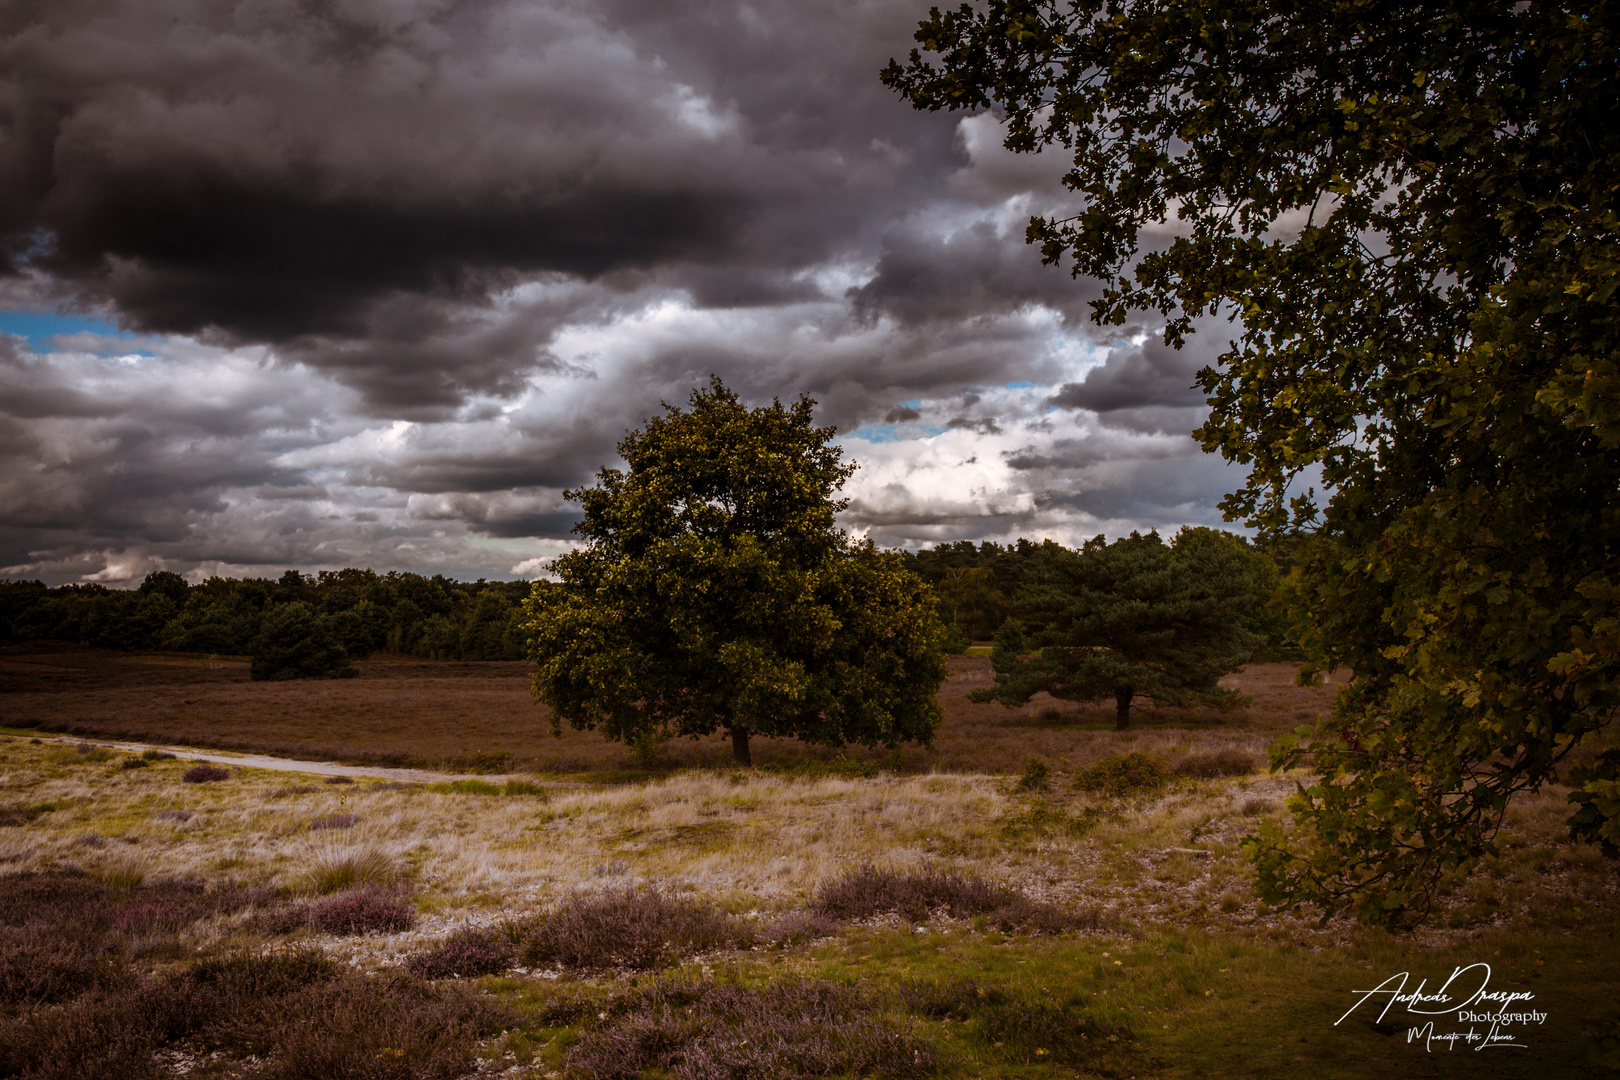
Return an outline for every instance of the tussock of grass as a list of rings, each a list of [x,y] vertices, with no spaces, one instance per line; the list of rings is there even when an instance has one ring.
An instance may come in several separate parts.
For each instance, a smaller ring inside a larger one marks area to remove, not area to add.
[[[401,867],[394,855],[380,847],[370,845],[334,846],[315,849],[310,855],[303,882],[310,891],[326,894],[362,887],[386,887],[394,885],[401,877]]]

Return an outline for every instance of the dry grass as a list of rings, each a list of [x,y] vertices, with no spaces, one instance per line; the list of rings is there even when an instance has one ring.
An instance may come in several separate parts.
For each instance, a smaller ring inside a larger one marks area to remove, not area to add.
[[[966,873],[1070,909],[1094,911],[1115,928],[1194,927],[1313,934],[1308,924],[1267,911],[1256,902],[1238,843],[1264,817],[1277,817],[1294,780],[1270,775],[1202,780],[1174,776],[1161,791],[1121,799],[1077,789],[1070,774],[1054,773],[1046,791],[1024,792],[1012,778],[953,774],[797,779],[758,772],[687,771],[639,784],[553,789],[549,799],[379,784],[287,786],[284,775],[244,768],[227,785],[182,784],[186,761],[161,761],[136,771],[52,755],[52,748],[15,740],[0,746],[0,784],[19,805],[55,807],[24,825],[0,828],[0,856],[15,870],[79,865],[111,879],[225,877],[316,894],[360,886],[409,886],[428,918],[418,936],[441,934],[490,909],[509,917],[544,909],[556,897],[646,885],[709,897],[734,911],[770,918],[810,907],[819,887],[855,866]],[[1564,842],[1562,793],[1551,790],[1516,802],[1504,835],[1504,854],[1459,888],[1437,930],[1490,924],[1532,907],[1575,926],[1614,909],[1615,876],[1592,849]],[[310,832],[310,823],[353,814],[356,824],[341,831]],[[99,848],[78,842],[89,833],[105,839]],[[1178,737],[1197,746],[1198,733],[1179,732]]]
[[[488,771],[571,772],[642,768],[630,749],[585,731],[552,738],[545,710],[530,700],[528,663],[463,663],[377,659],[360,662],[356,679],[251,684],[245,662],[203,660],[171,654],[134,654],[36,645],[0,649],[0,694],[9,723],[83,735],[357,762]],[[1061,770],[1075,770],[1125,748],[1162,756],[1173,766],[1190,752],[1235,751],[1261,757],[1272,738],[1318,716],[1331,703],[1331,690],[1294,687],[1293,665],[1255,665],[1227,681],[1254,700],[1240,710],[1137,708],[1134,731],[1114,734],[1112,703],[1076,707],[1041,696],[1020,710],[969,702],[966,694],[991,682],[989,660],[981,657],[953,657],[940,697],[945,717],[933,748],[906,747],[903,759],[908,772],[1016,773],[1032,755]],[[806,746],[796,740],[754,739],[754,760],[767,768],[832,759],[841,752],[857,762],[883,758],[883,752]],[[659,749],[660,768],[725,767],[731,758],[728,739],[673,740]]]

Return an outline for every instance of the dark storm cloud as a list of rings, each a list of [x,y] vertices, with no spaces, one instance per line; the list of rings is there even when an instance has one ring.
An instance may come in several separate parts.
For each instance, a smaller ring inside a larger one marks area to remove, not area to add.
[[[1209,334],[1191,339],[1187,348],[1177,350],[1165,344],[1161,338],[1149,337],[1141,345],[1115,349],[1104,364],[1091,370],[1082,382],[1066,384],[1051,400],[1053,404],[1067,408],[1084,408],[1101,414],[1153,406],[1181,408],[1204,405],[1205,395],[1194,384],[1197,374],[1211,359]]]
[[[1020,238],[1001,235],[990,222],[979,222],[948,237],[900,231],[887,235],[874,278],[850,293],[856,315],[869,319],[886,314],[909,326],[942,321],[954,322],[988,314],[998,314],[1033,302],[1061,311],[1066,321],[1077,325],[1085,323],[1087,302],[1099,295],[1095,282],[1078,283],[1059,270],[1042,265],[1038,250],[1022,243]]]
[[[578,511],[560,496],[612,462],[622,434],[717,373],[752,403],[811,395],[820,421],[849,434],[878,423],[906,427],[894,442],[865,446],[849,523],[896,545],[1093,524],[1101,512],[1192,513],[1174,469],[1131,471],[1168,455],[1162,435],[1197,423],[1202,401],[1186,389],[1202,360],[1127,346],[1076,382],[1096,356],[1086,306],[1097,288],[1041,261],[1021,238],[1030,213],[1072,213],[1060,156],[1008,154],[994,117],[916,113],[879,84],[876,70],[911,47],[917,0],[332,0],[35,0],[0,7],[0,310],[71,310],[155,336],[141,340],[78,334],[47,356],[0,338],[0,566],[5,572],[129,582],[151,568],[378,565],[482,573],[527,573],[556,548],[516,540],[566,537]]]
[[[0,218],[13,260],[49,238],[31,263],[112,302],[131,326],[173,333],[216,328],[239,340],[356,339],[386,351],[376,332],[401,294],[474,304],[517,277],[550,271],[590,279],[625,271],[650,272],[691,288],[701,303],[768,303],[808,288],[783,275],[830,257],[885,219],[911,192],[937,182],[951,156],[951,119],[912,114],[876,81],[875,72],[918,14],[905,3],[853,10],[836,3],[546,5],[415,0],[365,5],[106,3],[38,5],[11,21],[0,47],[0,134],[10,166]],[[457,379],[422,375],[425,367],[458,368],[457,356],[400,357],[401,387],[380,388],[381,365],[332,353],[333,362],[382,399],[443,400],[461,389]],[[522,366],[525,348],[493,352],[506,367]],[[480,354],[482,342],[460,340],[462,356]],[[485,372],[467,384],[501,390]]]

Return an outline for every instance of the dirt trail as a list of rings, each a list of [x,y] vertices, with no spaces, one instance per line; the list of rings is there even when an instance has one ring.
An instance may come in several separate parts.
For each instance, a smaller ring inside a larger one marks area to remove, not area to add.
[[[264,755],[198,749],[182,746],[72,737],[42,737],[42,741],[74,745],[82,743],[122,751],[138,753],[149,749],[170,752],[180,759],[270,770],[362,779],[377,779],[419,783],[448,782],[469,779],[478,779],[493,783],[503,783],[510,779],[537,782],[535,777],[527,775],[481,775],[473,778],[465,774],[441,773],[418,769],[344,765],[330,762],[301,760]],[[576,782],[544,781],[541,786],[570,788],[587,786]]]

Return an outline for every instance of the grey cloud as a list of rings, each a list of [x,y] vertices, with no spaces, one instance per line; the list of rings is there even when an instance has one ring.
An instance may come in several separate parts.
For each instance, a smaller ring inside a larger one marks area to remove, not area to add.
[[[871,320],[885,314],[909,326],[943,321],[950,322],[1014,310],[1028,304],[1041,304],[1061,312],[1067,322],[1078,326],[1086,320],[1086,303],[1099,294],[1093,283],[1078,283],[1062,272],[1041,264],[1039,252],[1024,243],[1021,235],[1000,235],[992,223],[980,221],[947,237],[903,230],[887,235],[874,279],[851,291],[850,297],[857,316]]]
[[[1051,400],[1054,405],[1103,413],[1148,407],[1186,408],[1205,404],[1204,393],[1193,385],[1199,371],[1213,362],[1220,323],[1206,321],[1181,350],[1175,349],[1156,336],[1149,336],[1140,346],[1116,348],[1102,366],[1092,369],[1082,382],[1066,384]]]

